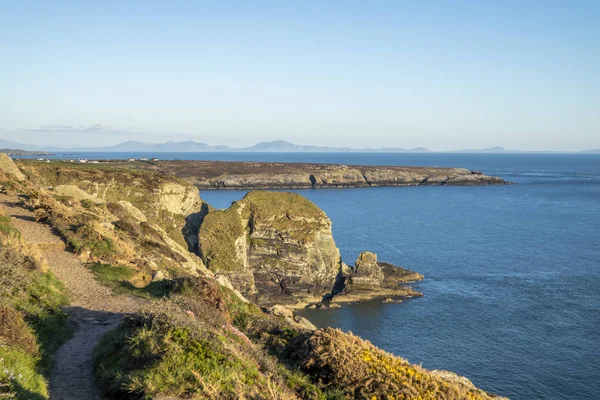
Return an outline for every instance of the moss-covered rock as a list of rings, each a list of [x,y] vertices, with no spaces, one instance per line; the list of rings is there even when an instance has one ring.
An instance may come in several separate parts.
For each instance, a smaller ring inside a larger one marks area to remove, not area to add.
[[[240,201],[234,203],[228,210],[210,212],[204,219],[199,232],[199,246],[200,254],[208,268],[213,271],[229,275],[234,283],[238,282],[238,288],[251,295],[253,291],[251,286],[244,287],[239,276],[245,276],[249,279],[253,279],[257,288],[259,301],[266,303],[288,299],[294,303],[303,297],[325,294],[331,290],[341,264],[341,258],[332,236],[331,222],[324,212],[306,198],[294,193],[254,191],[249,193]]]

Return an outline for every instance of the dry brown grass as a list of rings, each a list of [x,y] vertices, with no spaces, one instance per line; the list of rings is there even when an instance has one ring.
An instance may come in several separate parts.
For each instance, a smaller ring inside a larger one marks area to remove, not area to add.
[[[24,350],[29,354],[36,356],[39,355],[39,349],[36,338],[32,330],[27,324],[24,319],[24,314],[5,304],[0,303],[0,343],[18,347]]]

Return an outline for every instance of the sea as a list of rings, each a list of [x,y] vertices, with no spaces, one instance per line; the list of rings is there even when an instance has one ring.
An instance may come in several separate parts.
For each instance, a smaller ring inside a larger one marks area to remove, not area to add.
[[[450,370],[467,377],[483,389],[514,399],[600,399],[600,154],[569,154],[329,153],[174,153],[148,154],[98,153],[70,154],[56,157],[120,158],[157,156],[163,159],[187,159],[335,163],[366,165],[394,165],[463,167],[502,177],[514,185],[471,187],[440,186],[294,190],[320,206],[332,220],[334,238],[346,263],[353,264],[360,252],[367,250],[377,253],[379,259],[422,273],[426,279],[412,286],[425,295],[396,304],[383,304],[380,300],[347,305],[339,309],[300,311],[318,327],[335,327],[355,334],[390,352],[429,369]],[[200,196],[214,207],[225,208],[245,195],[245,191],[201,191]]]

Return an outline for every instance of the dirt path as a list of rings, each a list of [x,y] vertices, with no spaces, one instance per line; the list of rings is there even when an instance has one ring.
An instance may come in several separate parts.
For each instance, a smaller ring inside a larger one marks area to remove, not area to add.
[[[39,247],[47,261],[49,268],[64,284],[71,294],[71,305],[65,310],[74,328],[74,336],[57,351],[50,379],[50,396],[52,400],[98,399],[102,398],[94,383],[92,351],[102,336],[119,325],[125,314],[139,310],[146,302],[141,299],[124,295],[116,295],[108,288],[98,283],[89,269],[81,262],[77,256],[67,250],[61,238],[57,236],[49,226],[35,221],[34,214],[18,204],[18,198],[13,196],[0,195],[0,203],[6,214],[13,217],[13,224],[21,233],[26,242]]]

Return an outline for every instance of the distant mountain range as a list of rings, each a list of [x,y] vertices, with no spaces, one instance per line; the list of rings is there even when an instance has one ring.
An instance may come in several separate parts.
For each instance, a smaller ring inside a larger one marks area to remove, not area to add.
[[[126,153],[139,152],[149,153],[154,152],[272,152],[366,152],[389,153],[427,153],[432,151],[423,147],[412,148],[408,149],[392,147],[374,148],[365,148],[359,149],[347,147],[333,147],[313,145],[300,145],[281,140],[262,142],[250,147],[240,148],[234,148],[223,145],[212,146],[205,143],[190,141],[158,143],[152,143],[137,141],[129,141],[110,146],[85,148],[83,147],[73,148],[31,145],[0,139],[0,148],[9,149],[20,149],[28,151],[55,152],[122,152]],[[504,149],[502,146],[483,149],[467,149],[451,151],[445,151],[445,153],[521,153],[526,151]],[[600,149],[584,150],[583,153],[600,153]]]

